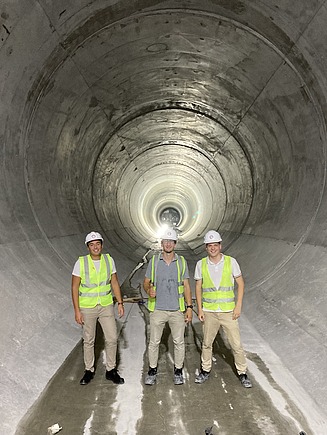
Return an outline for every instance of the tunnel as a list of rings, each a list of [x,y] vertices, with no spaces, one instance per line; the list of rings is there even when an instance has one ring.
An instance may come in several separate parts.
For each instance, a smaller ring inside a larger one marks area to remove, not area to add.
[[[325,435],[327,415],[326,382],[327,351],[326,346],[327,327],[326,282],[327,277],[326,132],[327,104],[326,1],[208,0],[84,0],[65,2],[44,0],[2,1],[0,7],[0,127],[1,149],[0,229],[2,313],[1,318],[1,434],[13,435],[18,424],[82,337],[74,319],[70,293],[71,270],[78,256],[84,254],[84,235],[91,230],[100,231],[118,266],[120,281],[124,280],[147,252],[156,248],[161,224],[174,224],[179,234],[178,251],[192,264],[204,255],[203,236],[209,228],[221,232],[224,250],[238,259],[247,285],[243,312],[246,349],[250,349],[252,334],[260,337],[308,396],[320,419],[311,433]]]

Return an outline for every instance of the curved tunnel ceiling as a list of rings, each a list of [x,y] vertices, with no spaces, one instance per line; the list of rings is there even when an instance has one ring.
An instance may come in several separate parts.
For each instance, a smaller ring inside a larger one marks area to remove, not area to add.
[[[197,10],[158,9],[140,12],[109,23],[94,15],[81,27],[73,31],[49,58],[30,92],[30,104],[26,107],[25,150],[27,161],[25,179],[34,213],[41,229],[48,238],[77,219],[101,229],[118,249],[132,258],[155,244],[160,221],[160,212],[167,207],[175,207],[181,214],[179,248],[197,255],[202,249],[202,236],[207,228],[218,228],[224,237],[224,245],[229,247],[240,234],[245,234],[289,242],[289,249],[265,272],[268,276],[289,258],[303,240],[317,211],[324,185],[325,148],[319,106],[310,93],[297,64],[303,65],[303,58],[288,59],[273,43],[243,24],[216,14]],[[310,152],[314,142],[315,153]]]
[[[2,420],[17,420],[26,404],[31,405],[80,338],[80,330],[72,328],[73,318],[67,286],[73,262],[82,252],[85,232],[95,229],[103,232],[119,268],[119,276],[122,282],[149,249],[155,247],[160,218],[165,210],[173,209],[179,215],[180,251],[191,261],[201,257],[203,250],[203,235],[208,228],[217,228],[223,236],[223,248],[239,260],[247,285],[245,316],[315,401],[326,410],[326,391],[322,382],[326,364],[326,283],[327,209],[325,181],[326,159],[326,135],[325,122],[327,110],[326,0],[299,1],[177,0],[74,0],[70,2],[41,0],[5,1],[0,8],[0,136],[2,161],[0,199],[0,246],[2,250],[1,271],[3,307],[1,325],[4,331],[0,344],[5,396]],[[302,378],[310,364],[310,376]],[[9,421],[7,433],[15,426]]]

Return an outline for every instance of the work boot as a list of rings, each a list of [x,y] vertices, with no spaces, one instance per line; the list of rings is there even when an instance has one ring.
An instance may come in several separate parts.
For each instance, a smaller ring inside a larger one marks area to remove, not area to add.
[[[156,383],[157,371],[157,366],[156,368],[152,368],[150,367],[148,372],[145,378],[145,385],[154,385]]]
[[[113,369],[109,371],[106,371],[106,379],[111,381],[116,384],[124,384],[124,380],[118,373],[116,368]]]
[[[251,388],[252,386],[251,380],[248,377],[246,373],[241,373],[243,374],[238,375],[239,378],[243,387],[247,388]]]
[[[179,385],[184,384],[183,373],[182,375],[182,371],[181,367],[180,369],[175,368],[174,371],[174,383],[175,385]]]
[[[238,377],[242,384],[244,388],[250,388],[252,387],[252,383],[248,377],[246,373],[241,373]]]
[[[84,374],[81,380],[80,381],[80,385],[85,385],[89,383],[93,378],[95,373],[89,370],[85,370]]]
[[[201,369],[200,373],[195,377],[195,383],[201,384],[203,383],[209,378],[210,372],[205,371]]]

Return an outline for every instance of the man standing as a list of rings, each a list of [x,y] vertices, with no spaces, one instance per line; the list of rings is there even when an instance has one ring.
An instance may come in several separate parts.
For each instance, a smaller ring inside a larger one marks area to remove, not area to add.
[[[194,277],[196,281],[196,298],[198,309],[198,316],[203,325],[203,339],[201,359],[201,372],[195,377],[195,382],[201,384],[206,381],[209,377],[212,365],[212,346],[215,338],[221,326],[225,332],[229,343],[231,347],[237,372],[242,385],[247,388],[252,387],[252,384],[246,373],[247,369],[247,364],[241,341],[238,320],[241,314],[242,304],[244,292],[244,282],[239,265],[235,259],[221,253],[221,237],[218,232],[211,230],[205,234],[204,241],[208,256],[197,262]],[[235,304],[234,284],[235,280],[237,284],[237,298]]]
[[[184,383],[182,370],[185,356],[185,344],[184,340],[185,324],[192,321],[192,296],[189,281],[189,274],[187,264],[183,256],[177,255],[174,251],[177,241],[177,235],[175,230],[171,229],[167,229],[163,235],[161,240],[162,252],[158,255],[154,255],[149,262],[144,281],[144,289],[149,296],[148,303],[148,308],[150,312],[150,339],[148,348],[149,364],[149,370],[144,381],[146,385],[152,385],[156,382],[159,347],[165,325],[168,323],[170,328],[174,345],[174,384],[179,385]]]
[[[85,371],[84,375],[80,381],[80,385],[86,385],[93,379],[95,370],[94,367],[94,348],[97,320],[99,320],[104,334],[105,341],[106,363],[106,378],[116,384],[124,384],[124,379],[120,377],[116,369],[117,337],[117,331],[114,313],[112,290],[118,302],[118,314],[121,318],[124,314],[124,307],[114,261],[112,257],[108,254],[102,254],[103,246],[103,239],[100,233],[92,232],[86,235],[85,243],[89,251],[88,255],[80,257],[75,264],[72,274],[72,297],[76,322],[83,327],[83,334],[84,356]]]

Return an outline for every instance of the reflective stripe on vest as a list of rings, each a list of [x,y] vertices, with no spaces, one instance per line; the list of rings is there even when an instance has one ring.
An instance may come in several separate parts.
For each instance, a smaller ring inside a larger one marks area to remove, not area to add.
[[[111,258],[109,254],[102,254],[100,260],[100,265],[99,272],[96,271],[93,261],[90,255],[84,256],[79,258],[80,264],[80,269],[81,281],[79,289],[79,304],[81,308],[93,308],[98,304],[105,306],[112,304],[113,300],[111,290],[111,284],[112,262]]]
[[[235,306],[234,281],[232,277],[232,272],[231,257],[225,255],[222,275],[220,283],[218,288],[215,287],[209,272],[207,261],[207,257],[202,259],[202,296],[203,308],[213,311],[232,311]]]
[[[184,277],[186,266],[185,260],[183,256],[177,256],[176,254],[177,259],[176,259],[178,287],[179,305],[179,310],[183,312],[185,311],[184,290]],[[160,256],[160,255],[154,255],[151,259],[151,282],[153,285],[153,287],[156,291],[156,276],[157,268]],[[154,311],[155,308],[156,298],[148,297],[148,307],[149,311]]]

